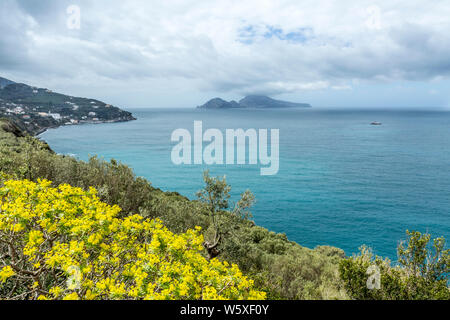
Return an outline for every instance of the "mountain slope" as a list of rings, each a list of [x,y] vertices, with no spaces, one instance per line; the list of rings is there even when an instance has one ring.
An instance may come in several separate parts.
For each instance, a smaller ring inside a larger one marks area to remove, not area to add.
[[[280,100],[276,100],[266,96],[252,95],[246,97],[239,102],[240,106],[246,108],[308,108],[312,106],[304,103],[297,103],[284,101]]]
[[[14,82],[10,80],[0,77],[0,89],[2,89],[7,86],[11,84],[14,84]]]
[[[240,106],[236,101],[232,101],[228,102],[220,98],[214,98],[203,105],[198,107],[198,108],[203,109],[225,109],[236,108],[240,108]]]

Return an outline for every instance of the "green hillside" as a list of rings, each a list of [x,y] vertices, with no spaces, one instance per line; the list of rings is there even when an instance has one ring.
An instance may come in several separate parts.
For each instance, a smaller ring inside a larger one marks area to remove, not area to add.
[[[52,128],[64,125],[69,125],[89,123],[117,122],[135,120],[131,113],[127,112],[98,100],[70,96],[54,92],[48,89],[32,87],[25,84],[15,83],[1,77],[3,86],[0,86],[0,117],[10,118],[30,134],[37,134],[48,128]]]

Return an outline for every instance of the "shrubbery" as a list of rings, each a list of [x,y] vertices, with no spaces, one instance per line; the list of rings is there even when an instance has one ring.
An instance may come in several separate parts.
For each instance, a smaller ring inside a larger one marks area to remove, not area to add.
[[[407,232],[408,240],[400,244],[398,248],[399,261],[395,266],[388,260],[374,255],[368,247],[362,247],[359,255],[340,261],[340,273],[348,293],[352,298],[360,300],[433,300],[441,299],[450,301],[450,291],[448,287],[448,279],[450,271],[450,250],[445,250],[445,242],[443,238],[436,239],[430,244],[431,237],[427,234],[423,235],[418,232]],[[371,286],[371,280],[378,281],[378,287]]]
[[[208,261],[203,255],[203,236],[199,233],[200,228],[176,235],[169,231],[157,220],[146,219],[139,215],[131,215],[125,218],[116,218],[121,209],[117,206],[109,206],[98,199],[96,190],[91,188],[88,192],[65,184],[53,189],[50,182],[44,180],[37,183],[11,180],[4,183],[4,187],[0,189],[1,208],[0,221],[0,299],[265,299],[265,293],[254,290],[252,281],[243,276],[238,267],[215,259]]]

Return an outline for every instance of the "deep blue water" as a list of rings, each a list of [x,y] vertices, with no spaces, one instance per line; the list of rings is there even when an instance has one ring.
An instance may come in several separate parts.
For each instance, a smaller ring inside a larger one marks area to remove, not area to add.
[[[191,198],[202,186],[202,172],[207,166],[177,166],[171,163],[171,150],[175,144],[170,141],[172,131],[178,128],[188,129],[193,135],[193,120],[202,120],[204,128],[233,129],[242,128],[269,129],[280,129],[280,170],[277,176],[260,176],[259,166],[215,166],[210,168],[213,175],[227,175],[227,181],[233,186],[233,199],[247,189],[251,189],[258,199],[253,211],[255,222],[274,231],[286,233],[290,239],[310,248],[320,245],[331,245],[343,248],[348,255],[357,252],[360,245],[367,244],[378,254],[395,259],[398,241],[404,238],[406,229],[429,232],[434,236],[444,236],[450,241],[450,112],[386,111],[267,110],[182,110],[141,109],[132,111],[139,120],[125,123],[73,126],[50,130],[41,136],[57,153],[72,154],[83,160],[96,154],[107,159],[114,158],[133,167],[137,175],[146,177],[155,186],[166,190],[177,191]],[[383,126],[370,126],[371,121],[381,121]]]

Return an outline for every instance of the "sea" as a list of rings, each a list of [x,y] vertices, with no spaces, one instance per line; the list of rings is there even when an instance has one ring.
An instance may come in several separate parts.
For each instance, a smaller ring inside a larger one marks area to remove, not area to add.
[[[289,239],[309,248],[324,245],[340,247],[349,255],[356,253],[363,244],[371,247],[376,254],[396,260],[398,242],[406,238],[406,229],[430,233],[434,237],[444,236],[450,242],[450,112],[442,111],[394,110],[355,110],[297,109],[260,110],[132,109],[137,121],[131,122],[69,126],[48,130],[40,136],[57,153],[71,155],[85,161],[94,154],[107,160],[114,158],[132,167],[136,174],[149,180],[153,185],[166,191],[176,191],[193,200],[203,185],[202,174],[207,168],[213,176],[225,176],[232,188],[231,199],[234,203],[247,188],[254,193],[257,202],[252,209],[253,221],[272,231],[286,234]],[[271,176],[262,176],[260,172],[261,165],[198,165],[174,164],[170,154],[177,143],[170,140],[175,129],[185,129],[194,136],[194,121],[202,121],[203,130],[213,128],[225,133],[227,129],[279,129],[279,173]],[[375,120],[383,125],[371,125]]]

